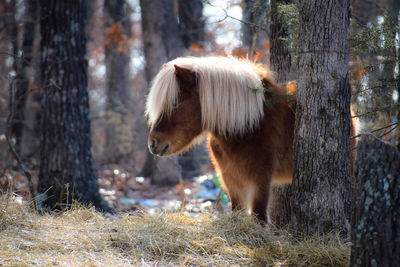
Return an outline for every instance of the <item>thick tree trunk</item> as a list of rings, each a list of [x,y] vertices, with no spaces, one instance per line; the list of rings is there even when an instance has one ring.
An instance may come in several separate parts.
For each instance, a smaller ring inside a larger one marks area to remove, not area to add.
[[[357,158],[355,171],[356,183],[356,201],[353,213],[351,239],[352,239],[351,266],[400,266],[400,153],[392,146],[383,142],[371,135],[361,135],[357,148]]]
[[[292,226],[295,230],[308,234],[328,232],[333,230],[348,234],[351,205],[350,152],[350,90],[348,72],[348,29],[350,20],[349,16],[350,8],[348,0],[304,0],[299,3],[299,12],[300,16],[299,33],[298,83],[294,153],[294,173],[292,187]]]
[[[288,4],[292,1],[288,0],[271,0],[271,20],[270,31],[271,35],[270,40],[270,58],[271,70],[275,72],[277,76],[277,81],[281,83],[286,82],[290,80],[291,62],[291,55],[289,51],[288,44],[289,30],[285,27],[281,18],[278,13],[278,4]]]
[[[291,201],[291,195],[292,191],[291,184],[285,185],[272,185],[272,192],[271,201],[268,208],[269,216],[271,220],[272,224],[280,228],[286,227],[290,224],[291,216],[291,208],[292,210]]]
[[[179,35],[179,30],[176,17],[173,6],[174,2],[173,0],[164,1],[160,0],[140,0],[142,20],[143,48],[146,62],[145,72],[148,85],[164,63],[182,54],[183,50],[183,44]],[[148,152],[147,156],[141,175],[146,176],[151,178],[153,183],[160,184],[176,184],[182,176],[180,167],[177,156],[172,156],[165,158],[156,158]]]
[[[287,0],[271,0],[271,18],[270,31],[271,35],[270,40],[270,58],[271,70],[275,72],[278,83],[284,83],[289,81],[292,62],[291,61],[291,56],[289,52],[287,41],[284,40],[288,38],[288,30],[284,26],[281,19],[278,14],[278,4],[287,4],[292,1]],[[272,185],[272,199],[269,208],[270,217],[273,223],[274,224],[279,227],[284,227],[290,223],[291,209],[290,202],[291,185]]]
[[[85,29],[86,21],[86,1],[82,0],[61,1],[53,0],[42,0],[40,4],[41,18],[41,101],[42,105],[41,124],[42,133],[41,140],[41,153],[38,192],[42,197],[37,199],[39,208],[56,209],[62,208],[64,204],[70,204],[73,198],[85,204],[93,204],[96,208],[106,211],[110,210],[106,202],[102,199],[93,170],[92,161],[87,76],[86,41]]]
[[[130,57],[129,40],[131,33],[131,23],[129,15],[126,11],[125,0],[105,0],[104,2],[106,37],[105,57],[106,73],[107,100],[106,113],[106,161],[116,163],[125,157],[128,157],[132,151],[133,133],[129,105],[131,105],[128,87]]]

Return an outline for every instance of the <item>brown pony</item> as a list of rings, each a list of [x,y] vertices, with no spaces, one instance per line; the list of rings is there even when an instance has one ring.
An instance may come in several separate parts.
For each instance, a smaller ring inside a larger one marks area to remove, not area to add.
[[[271,181],[279,184],[291,182],[293,163],[292,159],[295,117],[295,100],[285,87],[275,84],[271,73],[260,66],[245,60],[223,57],[205,57],[201,58],[185,57],[166,63],[154,79],[147,100],[146,111],[151,127],[148,139],[149,150],[154,154],[160,156],[167,156],[187,150],[207,136],[208,145],[212,161],[231,200],[232,210],[245,209],[256,215],[259,220],[267,223],[267,206],[269,198]]]

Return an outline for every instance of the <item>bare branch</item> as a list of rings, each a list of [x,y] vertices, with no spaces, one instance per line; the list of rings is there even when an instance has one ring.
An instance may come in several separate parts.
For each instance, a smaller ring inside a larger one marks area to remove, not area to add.
[[[393,128],[389,130],[389,131],[385,133],[378,137],[386,136],[384,135],[386,135],[395,129],[400,126],[400,122],[396,122],[389,125],[386,125],[386,126],[370,131],[370,133],[378,132],[378,131],[392,127],[393,127]],[[360,134],[354,136],[352,136],[351,139],[360,137],[362,135]]]
[[[235,20],[247,25],[257,28],[266,32],[268,32],[268,29],[267,29],[262,26],[246,21],[239,19],[228,14],[228,13],[225,8],[224,8],[217,6],[213,5],[210,1],[206,1],[207,4],[213,7],[215,7],[221,9],[224,13],[225,14],[223,18],[219,20],[213,22],[209,22],[209,24],[222,22],[228,18]]]
[[[365,113],[355,115],[350,118],[354,118],[364,116],[369,114],[379,112],[377,111],[387,110],[391,108],[392,108],[400,106],[400,104],[393,104],[395,105],[390,105],[380,108],[375,109],[371,111],[369,111]]]

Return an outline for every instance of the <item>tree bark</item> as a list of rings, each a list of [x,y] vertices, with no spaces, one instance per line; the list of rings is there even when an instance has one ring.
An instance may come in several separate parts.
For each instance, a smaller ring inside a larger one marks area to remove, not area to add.
[[[356,189],[356,201],[353,213],[351,238],[353,243],[351,254],[351,266],[400,266],[400,158],[400,154],[395,148],[388,144],[383,142],[371,135],[361,135],[357,148],[357,160],[355,165]]]
[[[278,4],[287,4],[291,2],[290,0],[272,0],[271,3],[270,45],[270,56],[271,70],[275,72],[278,83],[284,83],[289,81],[292,62],[286,39],[288,38],[288,29],[285,28],[281,18],[279,17],[278,10]],[[291,209],[290,201],[291,185],[272,185],[272,198],[271,203],[269,206],[269,214],[273,224],[279,227],[284,227],[290,223]]]
[[[87,78],[86,37],[85,31],[86,19],[86,1],[82,0],[61,1],[53,0],[41,0],[40,5],[41,15],[40,19],[41,33],[41,101],[42,105],[41,124],[42,133],[41,138],[41,154],[39,176],[38,193],[42,195],[37,200],[39,208],[52,209],[58,209],[63,208],[65,204],[70,204],[73,199],[85,204],[93,204],[98,210],[110,211],[109,207],[100,194],[93,168],[93,163],[91,149],[91,143]]]
[[[291,55],[289,51],[288,44],[287,40],[289,36],[289,29],[285,28],[284,24],[281,18],[278,13],[278,4],[288,4],[292,2],[289,0],[271,0],[271,18],[270,31],[271,35],[270,40],[270,58],[271,70],[275,72],[277,76],[276,77],[278,82],[282,83],[286,82],[290,80],[291,62]]]
[[[146,78],[148,85],[160,69],[161,65],[183,53],[183,44],[180,38],[178,25],[173,6],[174,2],[173,0],[164,1],[160,0],[140,0],[142,20],[143,48],[146,62],[145,70]],[[153,183],[158,184],[176,184],[182,176],[180,166],[178,162],[178,157],[174,156],[157,158],[147,152],[146,160],[140,175],[150,177]]]
[[[347,234],[349,230],[349,222],[351,206],[350,198],[351,194],[350,163],[350,90],[348,72],[349,52],[348,35],[350,6],[348,0],[304,0],[299,3],[300,23],[299,21],[298,82],[294,152],[294,173],[292,187],[292,227],[296,230],[305,234],[326,233],[334,230]]]
[[[129,107],[130,103],[130,96],[128,88],[130,58],[129,39],[131,36],[131,23],[129,15],[126,11],[126,7],[125,0],[105,0],[104,2],[106,37],[105,56],[107,97],[106,114],[106,161],[114,163],[118,163],[122,159],[129,156],[132,152],[133,132]]]

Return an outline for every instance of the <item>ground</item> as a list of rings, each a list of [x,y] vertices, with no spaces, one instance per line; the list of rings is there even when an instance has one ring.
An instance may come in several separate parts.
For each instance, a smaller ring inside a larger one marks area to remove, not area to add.
[[[112,169],[106,167],[98,171],[98,183],[100,188],[100,192],[111,207],[120,212],[124,212],[142,210],[154,213],[164,210],[173,211],[184,210],[188,212],[196,213],[216,208],[224,210],[229,210],[229,205],[227,196],[222,192],[222,201],[215,202],[220,189],[217,180],[212,173],[186,180],[175,186],[159,186],[150,184],[150,179],[135,176],[132,171],[114,166]],[[12,191],[23,202],[29,200],[29,195],[28,181],[23,173],[16,167],[7,169],[0,178],[0,192]],[[31,171],[34,177],[36,184],[37,171],[34,167]]]

